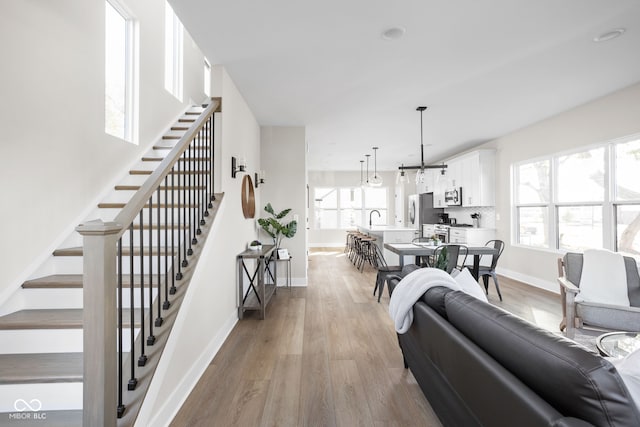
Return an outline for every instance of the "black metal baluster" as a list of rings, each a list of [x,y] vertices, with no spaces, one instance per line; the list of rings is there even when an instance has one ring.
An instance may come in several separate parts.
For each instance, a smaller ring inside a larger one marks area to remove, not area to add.
[[[204,173],[205,173],[204,152],[204,147],[206,144],[205,142],[206,138],[203,138],[205,130],[201,129],[199,136],[203,148],[201,150],[197,160],[198,170],[198,199],[199,201],[198,206],[198,210],[200,214],[200,225],[203,226],[206,224],[205,219],[205,213],[209,214],[208,213],[207,208],[207,204],[205,200],[206,196],[206,185]]]
[[[194,154],[191,159],[191,167],[190,182],[193,181],[191,192],[193,199],[193,203],[190,209],[191,209],[193,229],[193,237],[192,244],[197,244],[198,242],[196,235],[201,234],[199,226],[199,221],[197,215],[198,206],[197,197],[197,154],[198,150],[194,148]],[[197,140],[195,137],[192,143],[195,145]]]
[[[134,315],[135,311],[134,300],[134,283],[135,278],[134,271],[134,228],[132,223],[129,227],[129,232],[130,270],[129,276],[130,284],[130,348],[131,354],[130,358],[131,372],[130,378],[128,382],[128,390],[134,390],[137,385],[137,379],[135,376],[135,332],[134,334],[135,326],[135,319]]]
[[[142,209],[139,214],[140,224],[139,236],[140,240],[139,244],[140,276],[140,313],[141,327],[140,336],[145,337],[145,319],[144,310],[145,302],[144,289],[145,291],[144,260],[144,209]],[[145,341],[144,338],[140,340],[141,346],[141,354],[138,360],[138,366],[140,367],[145,366],[147,359],[145,352]]]
[[[153,194],[149,199],[149,223],[148,227],[149,231],[148,235],[149,243],[149,250],[148,248],[149,256],[148,260],[149,262],[149,286],[148,290],[149,302],[149,335],[147,338],[147,345],[150,346],[155,344],[155,337],[153,331],[153,322],[151,321],[153,314],[153,251]]]
[[[187,255],[191,256],[193,253],[192,245],[197,243],[197,240],[195,236],[195,226],[193,218],[192,205],[192,195],[193,191],[192,182],[192,157],[192,149],[195,140],[192,140],[189,146],[188,151],[189,153],[187,162],[187,166],[188,170],[186,172],[188,176],[188,202],[187,209],[189,221],[189,248],[187,252]]]
[[[209,208],[212,207],[209,196],[208,195],[213,192],[209,187],[210,181],[208,176],[203,175],[203,201],[206,201],[205,208],[204,217],[209,217]],[[206,170],[208,166],[208,153],[207,149],[209,141],[209,127],[210,121],[209,119],[205,122],[204,129],[204,146],[201,152],[202,158],[203,169]]]
[[[169,249],[169,239],[168,235],[169,229],[168,206],[169,208],[168,187],[168,175],[164,178],[165,192],[164,198],[165,202],[165,208],[164,219],[165,225],[164,229],[165,233],[165,243],[164,248],[165,252],[164,257],[165,261],[164,264],[165,268],[164,279],[164,290],[165,300],[163,304],[163,309],[168,309],[170,305],[168,298],[168,288],[169,276],[168,259],[170,250]]]
[[[188,267],[187,255],[189,255],[187,248],[188,242],[190,240],[189,229],[187,228],[188,224],[187,207],[187,185],[186,176],[188,163],[187,160],[187,150],[183,154],[183,159],[184,159],[182,175],[183,189],[183,197],[182,216],[184,221],[185,227],[183,234],[183,241],[184,249],[183,256],[182,267]]]
[[[121,418],[125,411],[125,406],[123,403],[123,346],[123,323],[122,314],[123,310],[122,289],[122,236],[118,240],[117,270],[118,274],[118,289],[117,293],[118,303],[118,351],[118,396],[117,417]]]
[[[162,254],[161,247],[162,249],[161,240],[161,193],[160,186],[158,186],[157,191],[157,205],[156,209],[157,215],[157,222],[156,226],[157,230],[156,237],[157,235],[157,265],[156,269],[157,275],[157,317],[155,321],[155,326],[158,327],[162,325],[163,321],[161,314],[162,297],[161,280],[161,258]],[[152,309],[150,313],[151,316]],[[166,205],[166,199],[165,202]]]
[[[178,189],[177,187],[178,195],[178,202],[176,206],[174,206],[174,210],[177,210],[178,216],[178,223],[181,228],[181,211],[180,207],[181,199],[181,181],[180,177],[181,167],[181,156],[178,160],[176,164],[177,168],[178,180]],[[180,243],[180,230],[178,230],[178,242],[177,246],[178,254],[177,264],[178,268],[178,272],[176,275],[176,280],[181,280],[183,276],[181,271],[182,267],[181,257],[183,252],[182,251],[182,246]]]
[[[210,123],[210,137],[209,146],[210,168],[209,172],[211,184],[211,201],[216,200],[214,182],[215,184],[214,177],[214,139],[215,125],[214,116],[213,112],[209,119]],[[213,204],[209,202],[209,207],[212,208]]]
[[[178,191],[179,196],[179,189],[175,188],[174,182],[175,171],[174,173],[175,165],[171,172],[171,183],[172,187],[171,200],[171,243],[172,257],[171,255],[172,286],[170,290],[170,294],[175,294],[176,290],[175,284],[176,276],[174,273],[175,271],[175,255],[174,251],[176,250],[175,239],[176,233],[179,233],[179,227],[176,231],[175,219],[175,215],[174,215],[176,207],[174,197],[175,192]],[[178,267],[180,263],[179,256],[179,244],[178,247]],[[178,223],[178,227],[180,226]]]

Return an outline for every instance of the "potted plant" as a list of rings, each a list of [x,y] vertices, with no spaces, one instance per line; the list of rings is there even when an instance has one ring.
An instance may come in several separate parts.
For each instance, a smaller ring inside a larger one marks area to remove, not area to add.
[[[280,245],[283,238],[292,238],[295,234],[297,230],[297,221],[293,220],[288,222],[282,221],[289,213],[292,209],[286,209],[278,213],[275,212],[270,203],[267,203],[264,210],[271,215],[269,218],[259,218],[258,223],[262,228],[273,240],[276,249],[280,248]]]

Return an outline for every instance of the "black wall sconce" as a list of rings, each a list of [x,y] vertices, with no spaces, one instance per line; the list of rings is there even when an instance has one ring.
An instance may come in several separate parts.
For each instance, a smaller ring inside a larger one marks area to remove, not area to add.
[[[231,159],[231,174],[232,178],[236,178],[237,173],[246,171],[246,160],[241,158],[239,159],[235,159],[237,158],[232,156]]]
[[[258,188],[260,184],[264,184],[265,182],[265,173],[264,171],[260,171],[260,173],[256,172],[255,175],[255,188]]]

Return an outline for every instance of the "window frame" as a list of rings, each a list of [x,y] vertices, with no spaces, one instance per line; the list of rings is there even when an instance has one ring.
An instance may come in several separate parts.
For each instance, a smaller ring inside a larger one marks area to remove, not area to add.
[[[640,140],[640,134],[633,134],[605,142],[587,145],[548,155],[516,162],[511,165],[511,213],[512,217],[511,242],[513,246],[536,250],[549,251],[556,253],[563,253],[568,251],[560,247],[560,229],[559,209],[566,207],[599,206],[602,210],[602,248],[618,251],[617,220],[617,207],[624,205],[640,205],[640,200],[617,200],[616,149],[620,145],[634,141]],[[560,158],[574,154],[589,151],[600,148],[604,148],[604,194],[602,202],[592,200],[565,202],[558,200],[559,195],[558,162]],[[550,184],[550,198],[548,203],[518,203],[519,197],[519,167],[526,164],[538,162],[544,160],[551,161],[549,174]],[[546,238],[549,243],[548,247],[533,246],[520,242],[520,220],[519,209],[523,207],[546,207],[548,211],[549,224]]]
[[[182,103],[184,92],[183,70],[184,58],[184,26],[167,0],[165,0],[165,82],[165,89]],[[170,26],[171,32],[168,32]]]
[[[139,31],[138,22],[130,11],[122,4],[116,0],[105,0],[105,116],[105,133],[128,142],[138,144],[138,107],[139,103],[138,99],[139,63]],[[106,89],[108,85],[106,68],[107,70],[106,44],[109,37],[107,33],[108,29],[106,25],[106,7],[111,6],[123,19],[125,24],[125,42],[124,77],[125,81],[124,94],[124,129],[122,135],[113,133],[108,127],[107,116],[108,111]]]

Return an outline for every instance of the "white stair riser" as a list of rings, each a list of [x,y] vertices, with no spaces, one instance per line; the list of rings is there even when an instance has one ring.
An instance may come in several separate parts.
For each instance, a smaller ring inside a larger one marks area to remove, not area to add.
[[[19,309],[81,309],[83,306],[83,292],[82,288],[76,288],[74,289],[23,289],[18,292],[15,297],[17,301],[11,301],[12,305],[19,304]],[[125,308],[131,307],[131,301],[130,288],[123,288],[122,301]],[[141,306],[140,301],[140,288],[134,288],[134,307],[138,308]],[[144,293],[145,303],[148,306],[149,283],[146,280]],[[157,278],[154,276],[152,293],[154,300],[157,294]],[[162,290],[164,293],[164,285],[162,285]]]
[[[3,344],[0,350],[0,354],[18,354],[41,353],[78,353],[83,351],[83,333],[82,329],[29,329],[25,330],[0,330],[0,340]],[[123,331],[123,348],[125,352],[130,352],[130,329],[126,327]],[[137,328],[133,330],[136,338],[141,329]],[[148,324],[145,328],[148,335]]]
[[[51,269],[48,269],[46,274],[42,274],[34,277],[41,277],[50,274],[82,274],[83,268],[83,261],[82,257],[53,257]],[[156,275],[158,267],[157,257],[155,254],[150,261],[148,256],[145,256],[143,261],[144,271],[146,275],[151,271]],[[125,275],[130,274],[130,267],[129,258],[125,257],[123,260],[123,266],[122,270]],[[133,270],[134,274],[139,274],[141,270],[139,257],[134,257],[134,266]],[[164,276],[165,266],[165,259],[164,255],[161,255],[160,260],[160,271]],[[170,271],[172,262],[169,256],[167,265]],[[177,258],[174,262],[177,272]]]
[[[82,394],[83,386],[82,382],[75,382],[71,383],[17,384],[4,385],[0,385],[0,412],[6,412],[14,414],[15,424],[20,426],[20,420],[24,421],[29,420],[42,420],[43,425],[46,425],[46,411],[61,410],[73,410],[82,409],[82,402],[83,398]],[[27,408],[22,414],[16,410],[16,406],[21,409],[26,407],[22,401],[27,403],[34,409],[40,407],[39,411],[33,412]]]

